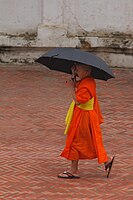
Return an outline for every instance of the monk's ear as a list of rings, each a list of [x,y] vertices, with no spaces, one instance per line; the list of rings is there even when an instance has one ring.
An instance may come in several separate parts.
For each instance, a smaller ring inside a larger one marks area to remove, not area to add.
[[[91,70],[87,70],[87,72],[86,72],[89,77],[91,73]]]
[[[90,75],[92,70],[91,66],[89,66],[88,71],[89,75]]]

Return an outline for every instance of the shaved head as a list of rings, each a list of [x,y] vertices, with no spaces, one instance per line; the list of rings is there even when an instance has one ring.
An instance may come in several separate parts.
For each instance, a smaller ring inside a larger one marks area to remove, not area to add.
[[[77,63],[75,64],[77,65],[75,66],[80,67],[85,70],[91,72],[92,67],[88,65]]]

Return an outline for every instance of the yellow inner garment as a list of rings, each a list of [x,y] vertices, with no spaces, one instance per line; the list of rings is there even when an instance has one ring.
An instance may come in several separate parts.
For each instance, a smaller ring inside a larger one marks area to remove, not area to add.
[[[69,128],[73,115],[75,103],[75,101],[73,100],[69,108],[65,119],[66,127],[64,134],[67,134]],[[83,104],[78,105],[77,107],[78,107],[83,110],[93,110],[94,101],[94,97],[87,102]]]

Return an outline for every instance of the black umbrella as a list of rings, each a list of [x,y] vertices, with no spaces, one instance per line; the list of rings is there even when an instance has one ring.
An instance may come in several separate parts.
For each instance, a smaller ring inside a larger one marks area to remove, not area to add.
[[[76,62],[87,65],[92,66],[92,70],[91,75],[93,78],[104,80],[107,80],[111,78],[114,78],[114,75],[108,65],[102,59],[91,53],[82,51],[78,49],[70,48],[64,48],[58,47],[60,48],[55,48],[52,50],[43,55],[35,61],[42,64],[48,67],[49,69],[54,70],[60,71],[62,72],[71,74],[71,68]]]

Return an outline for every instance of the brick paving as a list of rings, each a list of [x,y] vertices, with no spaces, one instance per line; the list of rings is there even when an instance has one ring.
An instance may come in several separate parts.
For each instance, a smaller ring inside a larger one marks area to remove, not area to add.
[[[132,78],[133,74],[133,70],[114,69],[116,78],[106,82],[102,81],[97,81],[97,91],[101,107],[105,122],[102,126],[103,138],[105,147],[109,155],[116,155],[116,157],[110,178],[107,179],[102,165],[98,165],[97,160],[83,160],[79,162],[80,170],[80,174],[81,178],[77,180],[63,180],[57,178],[57,174],[68,168],[70,163],[59,156],[65,144],[65,136],[63,135],[64,127],[64,120],[67,109],[71,101],[70,93],[65,84],[65,80],[69,79],[69,75],[48,70],[39,65],[28,66],[2,65],[1,63],[0,72],[0,161],[0,200],[49,200],[53,199],[58,200],[64,199],[67,200],[99,200],[108,199],[117,200],[121,199],[128,200],[133,199],[133,142],[132,138],[133,130],[133,80]]]

